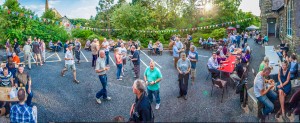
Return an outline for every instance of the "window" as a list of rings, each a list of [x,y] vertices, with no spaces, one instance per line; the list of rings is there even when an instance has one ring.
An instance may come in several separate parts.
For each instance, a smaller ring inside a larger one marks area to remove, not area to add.
[[[293,12],[293,6],[292,1],[294,0],[289,0],[287,11],[287,36],[293,37],[292,36],[293,32],[292,28],[292,24]]]

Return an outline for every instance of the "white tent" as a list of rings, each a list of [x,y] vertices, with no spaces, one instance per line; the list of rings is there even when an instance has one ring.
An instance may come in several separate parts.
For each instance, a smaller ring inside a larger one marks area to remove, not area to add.
[[[250,26],[245,29],[248,30],[254,30],[259,29],[259,28],[253,25]]]

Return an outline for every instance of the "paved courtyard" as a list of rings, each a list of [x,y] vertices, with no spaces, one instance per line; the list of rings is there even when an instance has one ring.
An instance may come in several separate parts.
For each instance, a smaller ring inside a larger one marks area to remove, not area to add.
[[[108,95],[113,99],[110,101],[103,101],[100,105],[96,103],[95,95],[102,87],[97,75],[91,66],[91,61],[92,57],[91,52],[83,51],[81,57],[82,64],[76,65],[77,73],[77,78],[81,84],[76,84],[72,82],[73,79],[70,71],[66,72],[66,77],[60,77],[60,72],[64,65],[64,56],[63,52],[56,53],[50,52],[46,54],[48,62],[43,66],[33,66],[29,72],[32,77],[33,85],[32,89],[34,94],[33,102],[38,108],[38,122],[80,122],[111,121],[115,116],[120,115],[128,119],[131,105],[134,102],[135,96],[132,92],[133,77],[133,71],[126,72],[123,81],[116,80],[116,68],[111,61],[115,59],[111,51],[110,56],[111,57],[110,64],[111,68],[108,74]],[[140,55],[141,59],[141,78],[146,67],[152,58],[157,63],[156,67],[160,69],[163,75],[160,92],[161,96],[161,105],[160,109],[154,111],[155,119],[156,122],[199,122],[204,121],[221,122],[256,122],[259,120],[252,115],[244,113],[240,106],[239,97],[235,92],[231,85],[228,86],[228,93],[225,93],[223,103],[221,103],[221,90],[214,89],[212,98],[210,97],[211,85],[211,80],[205,80],[208,74],[206,64],[212,52],[211,50],[205,50],[198,48],[199,58],[197,65],[197,70],[196,81],[194,85],[189,84],[188,91],[188,100],[179,99],[177,98],[179,91],[177,77],[177,71],[174,69],[172,57],[167,51],[163,53],[163,56],[148,56],[147,51],[142,51]],[[256,44],[250,39],[248,41],[253,51],[253,59],[250,65],[250,69],[257,71],[260,63],[264,56],[264,48]],[[249,86],[253,87],[253,75],[249,73]],[[270,39],[270,45],[279,44],[279,41]],[[129,62],[125,67],[129,70],[131,67]],[[156,104],[153,104],[153,109]]]

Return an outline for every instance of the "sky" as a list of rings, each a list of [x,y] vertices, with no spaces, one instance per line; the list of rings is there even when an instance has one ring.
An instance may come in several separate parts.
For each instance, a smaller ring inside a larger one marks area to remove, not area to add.
[[[49,0],[49,7],[51,8],[55,8],[62,16],[66,16],[65,15],[69,18],[83,18],[88,19],[92,16],[95,16],[97,12],[96,11],[96,7],[98,4],[98,0]],[[34,12],[40,16],[42,15],[45,10],[45,0],[19,0],[20,4],[26,8],[33,10]],[[246,12],[251,12],[255,15],[260,16],[259,0],[242,0],[242,2],[240,8],[241,9]],[[0,5],[2,5],[3,4],[5,0],[0,0]],[[130,1],[132,0],[128,0],[126,1]]]

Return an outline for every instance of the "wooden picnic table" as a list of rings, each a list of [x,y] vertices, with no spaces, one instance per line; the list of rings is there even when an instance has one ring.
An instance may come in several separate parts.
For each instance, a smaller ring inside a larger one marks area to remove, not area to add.
[[[13,88],[14,87],[0,87],[0,101],[7,102],[18,102],[19,100],[17,96],[17,94],[16,92],[16,96],[13,98],[10,97],[10,93]],[[19,87],[18,89],[20,89]]]
[[[222,72],[229,73],[233,73],[233,72],[235,68],[235,64],[236,56],[232,55],[231,55],[225,60],[228,61],[222,64],[221,65],[221,66],[218,70]],[[220,73],[220,77],[221,79],[221,75]]]
[[[232,55],[235,55],[242,54],[242,49],[240,48],[236,48],[234,51],[233,53],[232,51]]]

